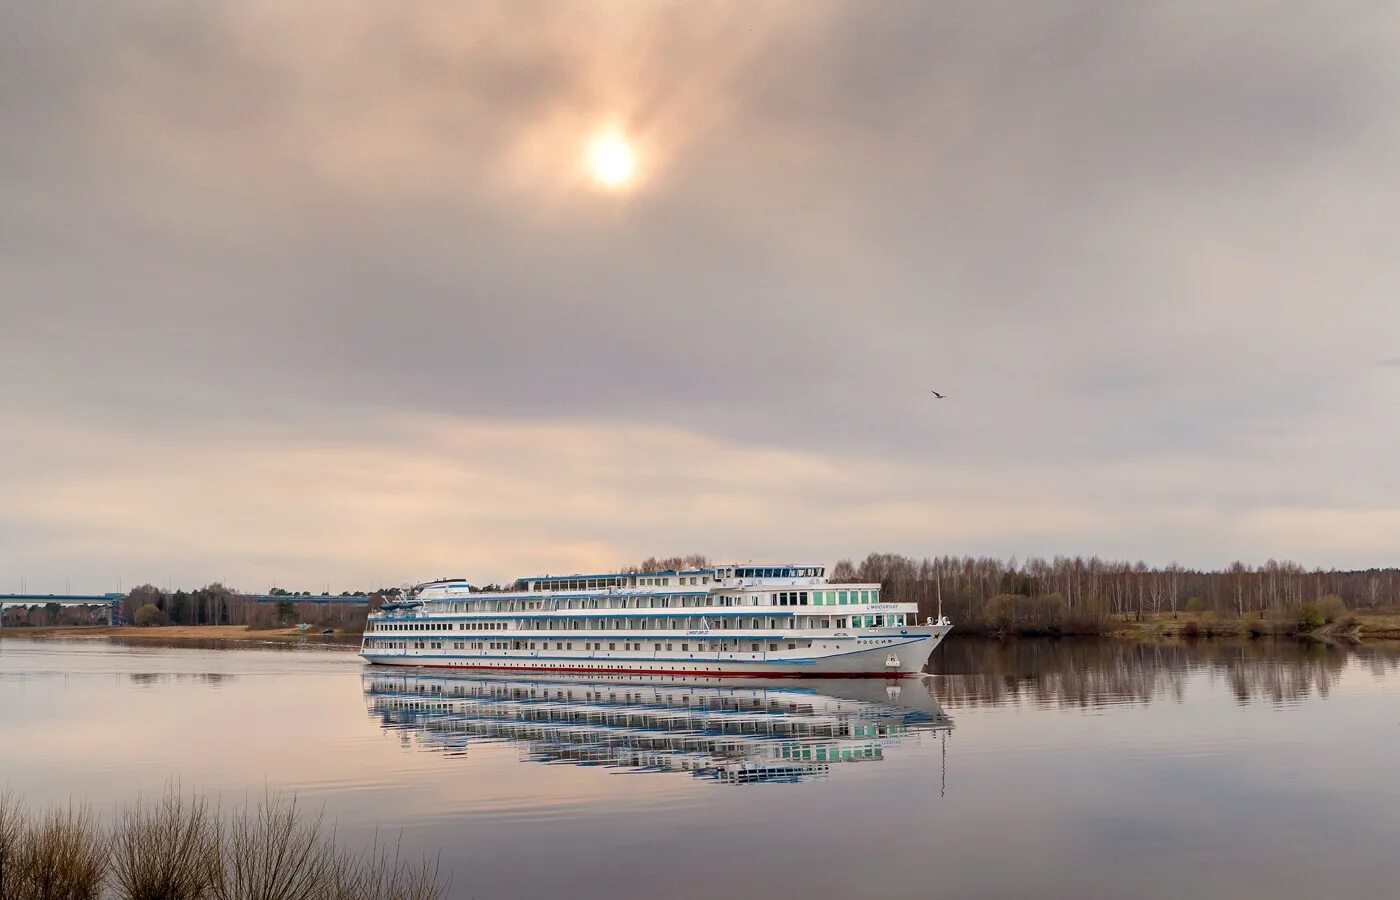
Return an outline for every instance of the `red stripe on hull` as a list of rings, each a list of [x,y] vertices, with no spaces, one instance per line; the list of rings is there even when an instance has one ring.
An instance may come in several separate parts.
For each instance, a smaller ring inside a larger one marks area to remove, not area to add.
[[[668,669],[614,668],[548,666],[466,665],[426,664],[402,665],[366,660],[369,664],[397,668],[434,668],[472,670],[519,671],[623,675],[630,674],[670,675],[685,676],[792,678],[882,678],[886,679],[912,677],[918,674],[913,672],[834,672],[811,671],[807,672],[748,670],[741,671],[729,670],[695,671]]]

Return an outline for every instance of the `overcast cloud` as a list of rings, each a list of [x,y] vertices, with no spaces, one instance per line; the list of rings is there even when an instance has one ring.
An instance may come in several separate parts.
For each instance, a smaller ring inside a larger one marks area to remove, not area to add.
[[[1388,4],[1194,3],[571,4],[55,3],[10,9],[0,44],[0,589],[112,589],[117,579],[342,589],[451,573],[485,581],[536,571],[606,567],[656,553],[822,561],[879,548],[915,553],[1098,554],[1205,566],[1284,555],[1311,565],[1393,564],[1400,537],[1400,175],[1400,18]],[[585,141],[605,125],[626,130],[638,147],[639,181],[621,195],[593,189],[579,169]]]

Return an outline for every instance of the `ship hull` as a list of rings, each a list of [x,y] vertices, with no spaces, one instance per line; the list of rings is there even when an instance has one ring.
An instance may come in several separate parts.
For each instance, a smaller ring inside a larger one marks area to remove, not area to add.
[[[573,654],[548,651],[497,651],[493,653],[437,649],[363,651],[360,656],[373,665],[421,668],[495,671],[677,675],[716,677],[883,678],[910,676],[922,671],[931,654],[950,628],[941,626],[873,630],[855,637],[828,640],[830,651],[814,655],[810,650],[763,653],[700,652],[677,654],[598,651]]]

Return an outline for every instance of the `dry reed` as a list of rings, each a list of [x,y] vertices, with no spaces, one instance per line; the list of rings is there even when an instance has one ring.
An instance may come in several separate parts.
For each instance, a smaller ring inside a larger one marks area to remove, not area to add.
[[[87,808],[71,806],[56,808],[36,817],[22,816],[18,839],[11,862],[7,860],[3,900],[97,900],[101,897],[107,869],[108,843],[106,832]]]
[[[186,800],[178,789],[170,788],[160,799],[153,801],[140,800],[120,811],[112,839],[111,886],[113,893],[123,900],[205,900],[210,894],[220,856],[220,828],[204,799],[196,796]]]
[[[9,790],[0,791],[0,900],[7,900],[13,891],[15,880],[14,864],[20,848],[25,826],[25,812],[19,803],[19,799]]]
[[[34,815],[9,791],[0,792],[0,900],[332,900],[439,900],[447,891],[435,859],[404,860],[399,847],[382,845],[377,838],[366,851],[358,852],[340,846],[333,831],[326,830],[323,814],[307,812],[294,796],[267,794],[235,811],[218,813],[201,797],[187,798],[173,787],[161,797],[121,807],[110,830],[97,821],[87,808],[70,806]]]

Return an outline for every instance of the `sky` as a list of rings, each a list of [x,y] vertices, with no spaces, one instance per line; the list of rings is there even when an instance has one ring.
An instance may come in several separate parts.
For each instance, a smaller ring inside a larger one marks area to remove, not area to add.
[[[1197,2],[627,3],[134,2],[101,6],[60,0],[6,9],[0,49],[0,590],[113,590],[144,581],[341,591],[450,575],[484,583],[529,574],[609,569],[655,555],[825,563],[870,552],[1123,558],[1206,567],[1280,557],[1327,568],[1394,564],[1400,531],[1400,14],[1384,3]],[[592,171],[599,139],[624,148],[609,180]]]

